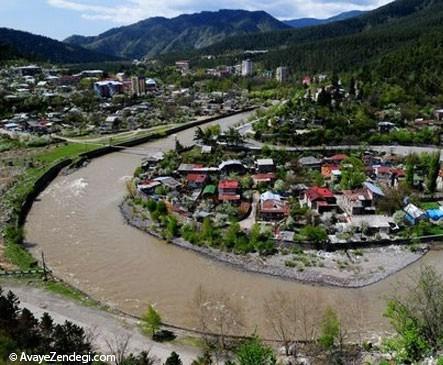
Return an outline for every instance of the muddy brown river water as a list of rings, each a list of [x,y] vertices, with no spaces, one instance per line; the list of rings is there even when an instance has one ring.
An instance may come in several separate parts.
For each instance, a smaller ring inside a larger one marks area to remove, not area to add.
[[[117,207],[126,193],[125,181],[140,163],[142,156],[134,154],[129,150],[104,156],[94,160],[86,167],[82,168],[67,176],[59,176],[40,196],[33,206],[26,224],[26,237],[36,258],[40,256],[40,252],[44,251],[47,263],[55,274],[94,297],[104,302],[130,313],[141,314],[149,303],[155,303],[166,322],[190,327],[194,325],[191,302],[199,285],[210,291],[223,291],[242,305],[248,333],[256,328],[259,333],[267,337],[274,336],[268,329],[263,308],[264,301],[277,289],[288,293],[313,312],[318,312],[326,305],[334,306],[352,330],[370,335],[390,329],[382,315],[387,298],[399,284],[404,284],[412,274],[417,272],[421,263],[433,264],[442,272],[443,251],[433,251],[417,263],[378,283],[361,289],[347,289],[306,285],[299,282],[283,280],[263,275],[244,272],[160,241],[126,224]],[[175,146],[174,135],[135,147],[133,151],[151,153],[168,150]],[[249,112],[220,120],[221,127],[226,128],[247,117]],[[179,133],[176,137],[184,144],[192,143],[194,128]]]

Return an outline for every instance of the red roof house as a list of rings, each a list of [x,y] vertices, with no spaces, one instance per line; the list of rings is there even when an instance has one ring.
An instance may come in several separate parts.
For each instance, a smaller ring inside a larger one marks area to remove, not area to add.
[[[331,156],[325,159],[328,161],[332,162],[336,164],[340,164],[340,163],[348,158],[348,155],[344,154],[338,154]]]
[[[305,205],[314,210],[316,210],[320,213],[337,209],[337,202],[335,197],[333,193],[327,188],[315,186],[308,189],[303,193],[301,200],[301,204]]]
[[[201,188],[205,184],[208,179],[208,175],[204,174],[193,173],[189,173],[186,177],[187,184],[192,188]]]
[[[239,182],[236,180],[228,179],[224,179],[219,182],[218,187],[219,196],[219,200],[224,201],[240,201],[240,196],[238,191],[239,189]]]

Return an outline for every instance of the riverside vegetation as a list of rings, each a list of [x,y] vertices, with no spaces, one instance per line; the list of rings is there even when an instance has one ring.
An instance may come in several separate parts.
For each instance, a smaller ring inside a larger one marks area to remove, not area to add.
[[[206,365],[217,364],[220,359],[231,365],[320,364],[370,364],[374,365],[407,364],[441,364],[443,360],[441,355],[443,335],[443,278],[430,267],[422,267],[417,280],[412,283],[404,296],[392,295],[388,300],[385,315],[391,322],[394,332],[392,336],[384,338],[377,344],[373,343],[349,341],[349,335],[343,320],[329,307],[315,318],[317,332],[309,323],[313,319],[299,314],[298,302],[290,300],[283,292],[277,292],[265,303],[268,322],[276,337],[278,346],[271,346],[254,335],[246,339],[233,338],[226,334],[228,327],[233,325],[241,327],[241,310],[224,294],[211,295],[203,290],[197,291],[193,305],[194,311],[199,318],[201,330],[218,330],[211,335],[203,336],[202,353],[192,364],[197,365]],[[57,351],[61,353],[74,352],[81,354],[94,353],[94,340],[80,327],[69,322],[57,324],[46,312],[39,320],[28,309],[19,309],[19,299],[11,292],[5,293],[0,290],[0,362],[7,364],[7,357],[11,352],[46,353]],[[136,355],[127,353],[127,341],[121,341],[122,347],[113,347],[111,353],[117,356],[118,364],[159,364],[158,360],[149,355],[149,350]],[[153,335],[161,328],[161,316],[151,305],[142,320],[142,328],[147,328]],[[173,352],[164,365],[182,364],[179,354]],[[300,343],[298,336],[306,330],[306,341]]]

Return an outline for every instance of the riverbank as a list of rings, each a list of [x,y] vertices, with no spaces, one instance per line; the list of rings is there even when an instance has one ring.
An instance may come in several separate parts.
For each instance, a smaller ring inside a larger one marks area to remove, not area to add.
[[[129,147],[141,144],[170,135],[207,123],[246,112],[256,110],[255,105],[244,110],[239,110],[206,118],[202,118],[179,125],[165,126],[160,130],[156,129],[148,133],[132,138],[115,140],[113,145],[102,146],[97,144],[71,143],[66,142],[37,154],[34,162],[24,169],[17,180],[5,191],[0,200],[0,270],[11,270],[15,268],[27,270],[37,265],[37,260],[31,255],[23,244],[24,240],[24,232],[23,227],[28,214],[37,196],[55,179],[62,169],[71,166],[75,168],[82,165],[87,161]],[[25,165],[25,161],[20,161],[20,165]]]
[[[193,251],[208,258],[234,267],[241,270],[310,284],[348,288],[362,288],[378,282],[414,263],[424,256],[428,251],[428,245],[421,245],[412,250],[409,246],[397,245],[352,250],[329,252],[318,250],[280,250],[276,254],[268,256],[261,256],[256,253],[241,255],[205,246],[194,245],[180,237],[176,237],[168,242],[181,248]],[[147,213],[143,208],[132,205],[130,199],[125,199],[120,205],[120,210],[125,220],[128,224],[149,234],[159,239],[165,240],[154,223],[148,218]]]
[[[27,308],[39,317],[44,313],[49,313],[56,323],[62,324],[67,320],[85,329],[91,336],[96,349],[105,354],[111,351],[109,345],[128,338],[127,352],[137,354],[143,351],[149,351],[150,355],[154,356],[163,363],[173,350],[179,353],[184,365],[190,365],[200,352],[199,348],[183,345],[186,341],[190,342],[188,333],[176,330],[177,339],[171,343],[157,343],[141,333],[139,327],[139,320],[122,313],[113,313],[90,306],[86,306],[75,301],[68,300],[63,296],[51,293],[38,287],[11,282],[0,281],[0,284],[4,290],[11,290],[18,296],[21,308]]]

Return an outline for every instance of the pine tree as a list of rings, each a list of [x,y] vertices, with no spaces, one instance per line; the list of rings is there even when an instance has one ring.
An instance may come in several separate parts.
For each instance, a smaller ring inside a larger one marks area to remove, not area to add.
[[[165,363],[165,365],[181,365],[183,364],[179,356],[176,352],[172,352],[168,358]]]

